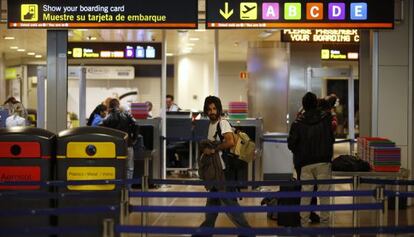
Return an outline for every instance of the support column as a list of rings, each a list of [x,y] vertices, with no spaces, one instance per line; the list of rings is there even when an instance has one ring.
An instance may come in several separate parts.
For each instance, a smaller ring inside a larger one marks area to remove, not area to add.
[[[67,31],[56,31],[48,30],[47,33],[47,102],[46,106],[47,110],[46,127],[49,131],[57,133],[67,128],[67,37]]]
[[[5,74],[4,57],[5,56],[3,52],[1,55],[0,53],[0,103],[3,103],[6,99],[6,85]]]

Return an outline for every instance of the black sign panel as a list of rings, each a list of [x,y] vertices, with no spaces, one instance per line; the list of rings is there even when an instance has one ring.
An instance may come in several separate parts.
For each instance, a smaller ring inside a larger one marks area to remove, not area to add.
[[[161,60],[161,43],[139,43],[135,42],[125,43],[110,42],[92,43],[68,43],[68,59],[124,59],[147,60]]]
[[[360,39],[359,31],[356,29],[288,29],[286,30],[282,30],[281,35],[281,41],[284,42],[301,42],[301,43],[305,42],[326,43],[359,43]]]
[[[156,29],[160,28],[181,29],[193,29],[197,28],[198,20],[198,4],[197,0],[94,0],[21,0],[8,0],[8,27],[11,28],[149,28]]]
[[[207,11],[206,20],[206,28],[282,28],[286,29],[297,28],[327,28],[346,29],[350,28],[354,29],[361,28],[393,28],[394,16],[394,0],[321,0],[317,1],[305,0],[298,1],[286,0],[271,1],[265,0],[226,0],[222,1],[212,0],[206,0]]]

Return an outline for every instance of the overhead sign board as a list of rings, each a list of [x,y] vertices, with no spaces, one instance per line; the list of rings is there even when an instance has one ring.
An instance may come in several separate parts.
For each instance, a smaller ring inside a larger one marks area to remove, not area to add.
[[[306,0],[280,0],[276,1],[262,0],[225,0],[221,1],[213,0],[206,0],[206,27],[214,29],[217,28],[282,28],[286,29],[297,28],[332,28],[341,29],[350,28],[354,29],[363,28],[393,28],[394,16],[394,0],[320,0],[316,1]]]
[[[68,59],[124,59],[147,60],[161,60],[161,51],[162,43],[149,43],[129,42],[125,43],[111,42],[98,42],[94,43],[74,42],[70,42],[68,45]]]
[[[328,45],[323,45],[321,51],[321,59],[324,60],[335,60],[339,61],[350,60],[359,60],[359,48],[358,44],[330,44]]]
[[[156,29],[160,28],[181,29],[196,29],[198,25],[198,0],[138,0],[67,0],[63,1],[59,0],[8,0],[8,27],[11,28],[149,28]]]
[[[304,42],[309,43],[307,42],[326,43],[359,43],[360,39],[359,31],[356,29],[289,29],[285,30],[282,30],[281,35],[281,42]]]

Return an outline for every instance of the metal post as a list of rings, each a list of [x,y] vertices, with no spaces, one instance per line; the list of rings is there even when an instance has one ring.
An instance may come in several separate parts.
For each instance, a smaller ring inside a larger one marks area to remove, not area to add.
[[[37,76],[38,80],[37,85],[37,126],[39,128],[45,128],[45,88],[46,72],[46,68],[42,66],[38,66],[37,69]]]
[[[386,205],[384,202],[384,188],[382,187],[377,187],[376,190],[376,202],[379,203],[383,203],[384,205],[384,209],[385,209]],[[378,212],[378,226],[380,227],[384,226],[384,216],[385,216],[386,219],[388,217],[384,215],[387,214],[384,212],[387,210],[380,210]]]
[[[47,33],[47,100],[46,107],[47,109],[46,113],[47,117],[46,122],[46,128],[52,132],[57,133],[67,128],[67,95],[68,91],[67,86],[67,47],[68,35],[67,30],[48,30]]]
[[[353,142],[355,138],[355,121],[354,112],[355,108],[354,101],[354,79],[352,73],[352,67],[351,65],[349,69],[348,88],[348,127],[349,139],[351,139],[350,146],[350,155],[354,155],[354,142]]]
[[[399,180],[400,180],[398,176],[396,179],[397,179],[396,191],[394,207],[395,208],[394,211],[395,217],[394,217],[395,222],[395,226],[398,226],[399,224],[399,199],[400,191],[399,193],[400,189]]]
[[[219,34],[218,30],[215,30],[214,33],[214,63],[214,84],[213,82],[214,88],[214,95],[218,97],[219,97]]]
[[[166,105],[165,101],[167,90],[167,64],[166,51],[167,45],[166,34],[166,30],[162,30],[162,69],[161,76],[162,74],[161,81],[161,111],[160,115],[161,119],[161,136],[162,138],[166,138]],[[162,143],[161,148],[162,146],[162,151],[161,172],[161,177],[162,179],[166,179],[166,139],[162,139],[161,141]]]
[[[358,226],[358,211],[356,210],[352,210],[353,228],[357,228]],[[358,190],[359,178],[361,177],[357,176],[353,176],[353,191],[357,191]],[[353,204],[356,204],[357,202],[357,197],[355,196],[353,196]],[[359,235],[354,234],[353,236],[355,237]]]
[[[144,192],[148,191],[148,176],[144,176],[146,175],[142,176],[142,185],[141,183],[142,188],[142,192]],[[146,225],[147,227],[148,217],[148,213],[146,212],[141,212],[141,226],[145,227]],[[142,197],[141,200],[141,204],[142,206],[146,206],[148,205],[148,201],[146,197]],[[141,233],[141,236],[147,236],[147,233]]]
[[[86,126],[86,69],[85,67],[81,67],[81,72],[79,82],[79,125],[82,126]]]
[[[378,116],[379,110],[378,112],[379,86],[379,35],[378,31],[374,31],[373,33],[372,52],[372,98],[371,125],[372,123],[371,134],[373,136],[378,136]]]
[[[313,89],[311,87],[312,75],[312,69],[313,68],[309,67],[307,69],[306,85],[306,91],[309,92]]]
[[[126,185],[122,190],[121,193],[121,212],[120,214],[121,218],[120,220],[121,224],[126,224],[129,216],[129,193]]]
[[[114,237],[114,219],[104,219],[103,222],[103,237]]]

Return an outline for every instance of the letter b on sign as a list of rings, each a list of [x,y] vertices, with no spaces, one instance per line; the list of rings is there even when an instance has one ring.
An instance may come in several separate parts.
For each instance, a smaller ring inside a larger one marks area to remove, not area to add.
[[[301,18],[301,4],[299,3],[285,3],[284,8],[284,16],[285,20],[300,20]]]

